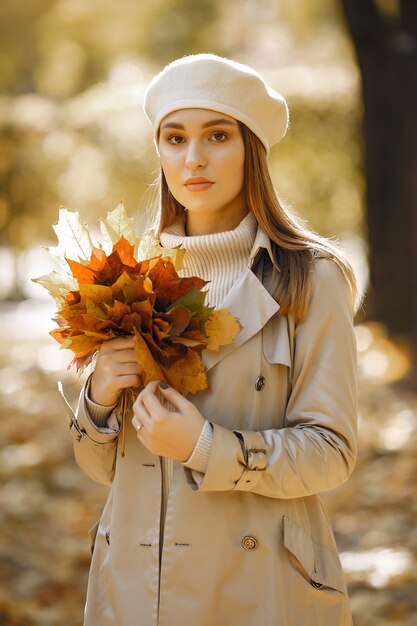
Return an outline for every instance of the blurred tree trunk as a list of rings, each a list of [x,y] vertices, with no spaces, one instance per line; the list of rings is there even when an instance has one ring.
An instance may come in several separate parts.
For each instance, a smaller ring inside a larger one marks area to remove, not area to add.
[[[367,212],[369,233],[371,288],[367,305],[367,315],[386,324],[391,333],[407,337],[411,341],[414,357],[413,384],[417,386],[416,358],[417,354],[417,0],[400,0],[398,16],[384,15],[371,0],[341,0],[345,15],[355,46],[362,79],[364,109],[363,130],[365,149],[365,168],[367,188]]]

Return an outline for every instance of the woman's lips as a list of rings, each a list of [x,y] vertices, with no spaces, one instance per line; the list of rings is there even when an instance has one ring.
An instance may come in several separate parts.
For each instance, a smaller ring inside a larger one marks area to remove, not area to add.
[[[204,191],[209,189],[215,183],[208,179],[202,178],[190,178],[185,181],[184,186],[188,191],[195,192]]]

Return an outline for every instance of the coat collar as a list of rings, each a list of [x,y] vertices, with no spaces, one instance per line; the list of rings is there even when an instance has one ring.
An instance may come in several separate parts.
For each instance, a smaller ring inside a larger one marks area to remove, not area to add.
[[[272,252],[271,241],[269,237],[263,230],[258,223],[257,231],[251,252],[249,256],[248,266],[252,267],[256,257],[262,249],[266,250],[273,266],[275,266],[277,270],[280,270],[275,260]]]
[[[266,249],[273,264],[272,250],[269,238],[258,225],[257,232],[252,250],[250,254],[248,266],[244,268],[230,290],[220,304],[218,309],[228,308],[241,325],[241,329],[232,344],[222,347],[217,354],[206,350],[202,351],[202,359],[207,370],[208,370],[261,330],[272,316],[279,310],[280,306],[264,286],[261,279],[251,269],[255,260],[262,249]]]

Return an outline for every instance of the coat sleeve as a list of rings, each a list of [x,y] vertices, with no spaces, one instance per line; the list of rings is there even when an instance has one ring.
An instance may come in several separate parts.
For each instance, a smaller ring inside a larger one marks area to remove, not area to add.
[[[120,426],[113,411],[106,427],[98,427],[89,416],[86,404],[85,392],[88,381],[80,392],[78,404],[75,414],[71,419],[70,429],[73,439],[75,459],[77,463],[87,476],[95,481],[110,486],[114,476],[118,435],[120,431]]]
[[[333,488],[347,480],[354,467],[356,456],[357,389],[356,368],[356,343],[354,334],[352,309],[346,282],[335,261],[320,258],[314,264],[312,290],[308,313],[296,327],[292,379],[292,390],[288,401],[283,428],[258,431],[231,431],[214,423],[213,440],[209,460],[203,480],[191,486],[202,491],[247,490],[271,498],[294,498],[307,496]]]

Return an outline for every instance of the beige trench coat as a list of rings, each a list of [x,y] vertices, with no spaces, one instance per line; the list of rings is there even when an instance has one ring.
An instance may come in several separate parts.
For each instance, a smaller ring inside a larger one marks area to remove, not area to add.
[[[160,459],[143,448],[132,428],[128,428],[125,458],[121,457],[117,431],[107,427],[98,431],[86,415],[82,393],[72,429],[76,460],[89,477],[112,487],[98,526],[89,578],[84,626],[349,626],[351,621],[345,583],[330,523],[317,494],[345,482],[354,467],[356,452],[356,348],[347,287],[338,267],[332,260],[314,260],[312,297],[308,315],[295,327],[287,317],[278,316],[279,306],[268,291],[278,274],[269,262],[271,254],[269,240],[259,228],[250,261],[223,302],[240,320],[242,329],[233,345],[222,348],[218,354],[203,352],[210,389],[191,398],[214,427],[214,441],[204,479],[175,461],[167,508],[161,563],[159,535],[162,482]]]

